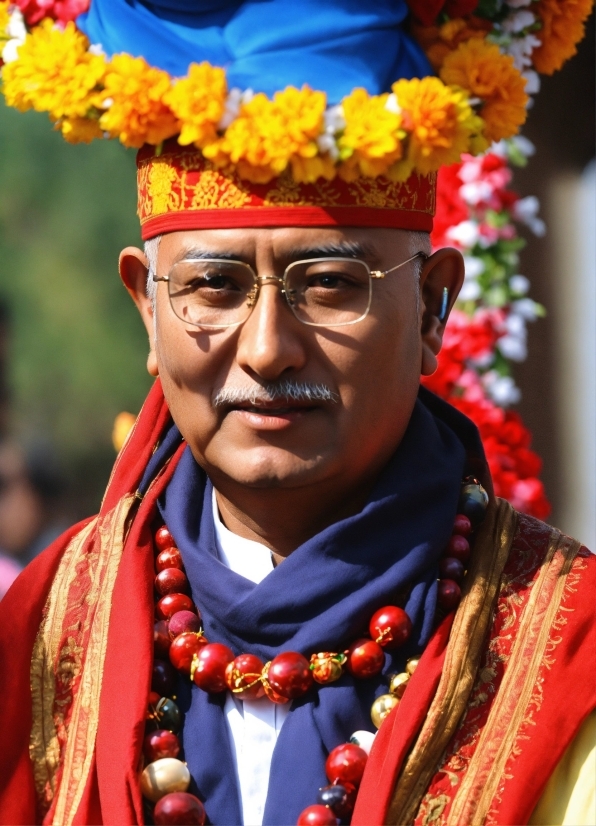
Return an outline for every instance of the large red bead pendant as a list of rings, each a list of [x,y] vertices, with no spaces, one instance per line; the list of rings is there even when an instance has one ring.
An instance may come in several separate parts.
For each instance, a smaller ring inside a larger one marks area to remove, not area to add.
[[[328,779],[333,784],[340,784],[345,787],[358,787],[362,778],[368,757],[366,752],[360,747],[351,743],[344,743],[331,751],[326,761],[325,768]]]
[[[267,680],[274,691],[281,696],[290,699],[295,699],[305,694],[313,683],[313,677],[308,660],[298,652],[289,651],[279,654],[271,661],[267,675]]]
[[[159,729],[147,734],[144,741],[143,749],[146,759],[150,762],[167,757],[176,758],[180,750],[180,743],[178,737],[172,732],[168,730]]]
[[[346,666],[349,672],[354,676],[361,679],[371,678],[379,674],[382,670],[384,663],[384,654],[383,650],[379,644],[373,640],[365,639],[361,639],[353,643],[348,650]]]
[[[412,630],[412,624],[408,615],[402,608],[395,606],[387,606],[378,610],[371,619],[369,625],[369,632],[372,638],[382,647],[391,650],[400,646],[409,638]]]
[[[231,649],[220,643],[210,643],[201,648],[193,665],[192,679],[198,687],[209,693],[218,693],[226,690],[227,686],[225,676],[226,668],[234,659],[234,654]]]
[[[297,826],[336,826],[338,821],[331,809],[326,806],[318,804],[314,804],[303,810],[299,816],[297,822]]]
[[[206,813],[202,803],[197,797],[186,792],[172,792],[161,798],[156,804],[153,815],[156,826],[204,826],[206,819]]]

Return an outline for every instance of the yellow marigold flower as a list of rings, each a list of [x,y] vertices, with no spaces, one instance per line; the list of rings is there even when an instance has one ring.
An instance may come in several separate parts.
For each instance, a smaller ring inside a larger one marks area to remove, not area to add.
[[[423,26],[414,22],[413,34],[424,50],[428,59],[434,70],[438,72],[443,64],[445,57],[461,43],[473,37],[484,38],[491,29],[492,25],[490,21],[472,16],[468,19],[456,18],[448,21],[440,26]]]
[[[408,134],[407,164],[401,164],[392,171],[392,176],[402,180],[414,169],[425,175],[437,170],[442,165],[457,162],[462,152],[469,151],[472,136],[478,133],[483,124],[471,109],[466,94],[461,90],[449,88],[434,76],[421,79],[399,80],[392,87],[402,111],[403,125]]]
[[[135,58],[126,54],[114,55],[108,66],[104,80],[104,90],[98,97],[98,107],[107,108],[100,118],[100,128],[117,138],[126,146],[139,148],[145,143],[156,145],[179,132],[179,123],[172,111],[164,102],[164,98],[171,88],[171,79],[167,72],[149,66],[143,58]]]
[[[94,139],[103,137],[103,133],[99,126],[98,119],[88,117],[86,118],[63,118],[57,125],[66,141],[73,144],[80,143],[89,143]]]
[[[224,113],[227,90],[226,76],[224,70],[204,62],[200,64],[191,64],[187,77],[177,81],[164,97],[164,101],[171,109],[180,122],[181,130],[178,142],[183,145],[193,144],[200,148],[217,139],[217,125]]]
[[[266,95],[259,93],[241,107],[239,115],[231,124],[223,137],[218,141],[205,147],[204,155],[220,166],[230,162],[236,164],[240,175],[254,182],[266,183],[283,172],[291,164],[298,176],[297,180],[312,181],[321,174],[325,174],[326,166],[317,159],[318,151],[316,139],[322,131],[326,99],[325,94],[304,86],[301,90],[291,87],[275,94],[273,100],[269,100]]]
[[[535,34],[541,41],[541,46],[535,49],[532,54],[532,58],[534,66],[538,72],[550,75],[560,68],[571,57],[577,53],[576,45],[584,36],[585,28],[584,24],[593,7],[593,0],[541,0],[531,8],[538,14],[542,24],[542,29]]]
[[[346,123],[344,131],[338,141],[338,146],[342,162],[337,173],[345,180],[355,180],[360,174],[370,177],[376,177],[385,173],[390,166],[402,156],[401,132],[402,118],[398,112],[387,107],[389,95],[370,96],[364,88],[357,88],[342,101],[343,115]]]
[[[480,113],[485,123],[485,136],[490,142],[514,136],[525,121],[528,97],[524,90],[526,82],[514,65],[512,57],[501,53],[498,46],[476,38],[472,38],[458,47],[446,57],[440,73],[441,79],[447,84],[465,89],[473,97],[479,97],[482,102]]]
[[[9,38],[6,31],[10,18],[9,10],[10,0],[3,0],[0,3],[0,42],[1,42]]]
[[[62,29],[54,25],[53,21],[46,19],[32,30],[18,50],[18,58],[4,66],[2,75],[6,103],[23,111],[33,108],[37,111],[47,111],[52,119],[84,117],[93,105],[93,97],[104,75],[106,65],[104,57],[91,54],[87,51],[89,43],[86,37],[70,22]]]

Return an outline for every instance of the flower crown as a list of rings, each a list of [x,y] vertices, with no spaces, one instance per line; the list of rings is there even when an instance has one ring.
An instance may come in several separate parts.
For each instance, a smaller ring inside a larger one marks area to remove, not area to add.
[[[270,97],[248,90],[228,89],[225,70],[207,63],[191,64],[186,77],[178,78],[125,53],[109,58],[76,27],[75,20],[86,8],[89,0],[0,0],[0,46],[2,57],[2,88],[7,104],[22,110],[45,111],[68,142],[89,142],[95,138],[116,138],[128,147],[157,146],[176,135],[179,145],[196,147],[216,168],[234,166],[242,179],[265,184],[289,168],[295,181],[308,183],[337,176],[346,181],[382,175],[394,181],[405,181],[414,171],[425,176],[461,159],[462,154],[479,155],[494,142],[514,136],[525,121],[530,95],[539,89],[538,72],[550,74],[574,54],[593,0],[451,0],[410,0],[413,33],[425,51],[438,76],[396,81],[388,94],[371,95],[363,88],[355,89],[337,105],[328,107],[325,93],[308,87],[283,89]]]

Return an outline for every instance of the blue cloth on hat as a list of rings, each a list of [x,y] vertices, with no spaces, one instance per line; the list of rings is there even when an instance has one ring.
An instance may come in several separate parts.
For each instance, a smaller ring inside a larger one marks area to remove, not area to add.
[[[393,81],[402,78],[422,77],[433,73],[421,49],[402,29],[408,11],[405,0],[336,0],[328,2],[317,0],[173,0],[92,0],[89,11],[78,17],[77,24],[94,44],[100,44],[109,56],[121,52],[144,57],[150,64],[161,68],[176,76],[186,76],[190,63],[206,61],[226,69],[229,88],[251,89],[271,94],[290,85],[300,87],[304,84],[327,92],[329,104],[336,103],[356,87],[363,86],[373,95],[388,91]]]
[[[358,729],[373,730],[369,711],[375,697],[387,691],[389,673],[404,670],[406,658],[420,653],[431,636],[437,591],[438,561],[451,533],[462,479],[470,456],[483,458],[478,432],[469,420],[427,391],[421,390],[405,436],[361,512],[332,525],[299,547],[257,585],[229,569],[217,557],[211,499],[212,485],[187,448],[158,506],[182,554],[193,597],[201,612],[207,640],[226,643],[237,654],[248,651],[267,661],[283,650],[296,650],[308,656],[315,651],[341,651],[365,631],[372,613],[381,606],[394,603],[400,593],[408,593],[405,606],[414,626],[412,637],[403,647],[387,653],[383,677],[359,681],[346,674],[335,684],[315,687],[293,703],[274,750],[263,826],[295,823],[302,809],[315,802],[318,789],[325,784],[325,761],[328,753]],[[185,678],[180,681],[176,699],[185,716],[181,742],[193,782],[189,790],[204,801],[210,824],[242,824],[239,794],[224,710],[225,695],[208,695]],[[171,451],[167,438],[157,453]]]

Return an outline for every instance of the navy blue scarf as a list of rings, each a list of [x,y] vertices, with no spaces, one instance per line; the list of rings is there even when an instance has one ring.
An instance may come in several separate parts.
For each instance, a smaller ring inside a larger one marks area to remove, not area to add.
[[[477,431],[466,418],[427,392],[422,390],[401,444],[378,481],[362,512],[332,525],[300,546],[258,585],[225,567],[217,556],[211,501],[212,485],[187,448],[160,503],[160,511],[181,552],[192,589],[192,598],[201,610],[207,639],[227,644],[235,653],[252,652],[267,661],[283,650],[298,650],[307,657],[319,650],[341,651],[366,630],[371,614],[382,605],[394,604],[398,594],[411,588],[405,607],[415,627],[410,641],[392,655],[387,654],[382,677],[356,681],[347,673],[336,683],[311,689],[306,696],[294,702],[275,746],[263,823],[268,826],[295,823],[302,809],[316,801],[317,790],[326,783],[324,764],[328,752],[360,729],[374,730],[369,713],[374,698],[387,691],[387,674],[404,669],[406,658],[422,651],[432,632],[436,600],[437,561],[450,535],[462,480],[470,455],[483,455]],[[224,708],[225,695],[209,695],[184,680],[177,700],[186,716],[182,736],[184,755],[193,779],[191,790],[204,801],[211,824],[241,824],[241,808]],[[157,454],[168,454],[179,437],[173,427]],[[156,453],[145,478],[161,460]]]

